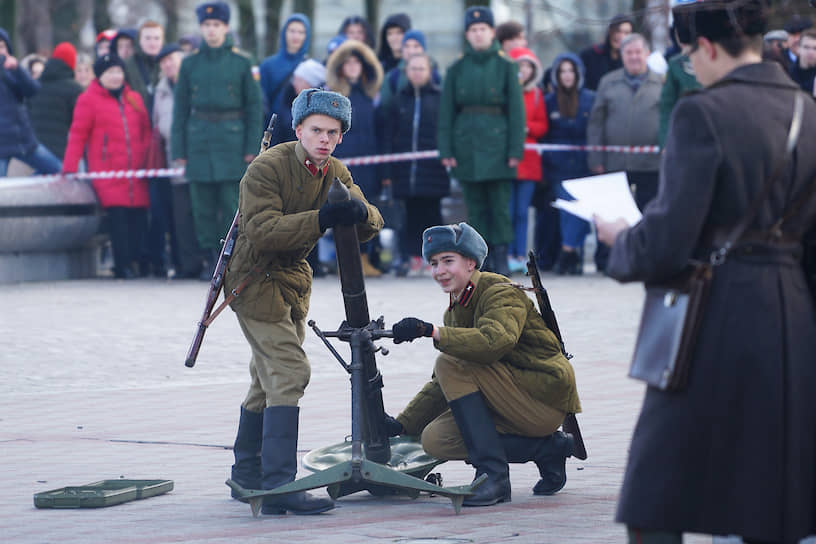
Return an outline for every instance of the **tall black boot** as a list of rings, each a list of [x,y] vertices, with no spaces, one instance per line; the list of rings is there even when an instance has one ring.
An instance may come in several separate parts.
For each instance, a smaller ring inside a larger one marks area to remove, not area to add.
[[[494,272],[501,275],[509,278],[511,275],[508,264],[508,246],[504,243],[499,245],[494,245],[493,250],[494,254],[493,261]]]
[[[297,449],[299,408],[295,406],[272,406],[265,409],[263,417],[263,439],[261,455],[262,474],[261,481],[261,490],[271,490],[288,483],[294,481],[297,469]],[[284,514],[288,511],[301,515],[322,513],[334,508],[334,501],[329,498],[319,498],[303,491],[277,497],[265,497],[262,509],[262,514]]]
[[[557,431],[546,437],[530,437],[515,435],[500,435],[501,441],[506,453],[508,462],[515,463],[525,463],[533,460],[538,467],[541,478],[533,488],[534,495],[553,495],[564,487],[567,478],[565,464],[567,458],[573,454],[575,445],[572,435],[566,434],[561,431]]]
[[[476,468],[476,477],[486,473],[489,479],[477,487],[474,494],[464,498],[463,506],[488,506],[501,502],[511,502],[511,489],[509,477],[509,469],[505,452],[491,414],[481,392],[477,391],[449,402],[449,406],[465,443],[468,453],[468,462]]]
[[[246,489],[261,489],[261,454],[263,435],[263,413],[251,411],[242,406],[237,434],[233,449],[235,461],[231,470],[231,479]],[[233,489],[231,493],[233,498],[238,498],[236,493]]]

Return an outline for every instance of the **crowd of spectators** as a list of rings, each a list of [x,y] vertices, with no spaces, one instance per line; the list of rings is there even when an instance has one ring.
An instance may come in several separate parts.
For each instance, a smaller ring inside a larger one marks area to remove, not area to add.
[[[438,66],[425,35],[405,13],[389,14],[376,34],[364,16],[346,17],[324,53],[312,51],[312,24],[304,14],[292,14],[281,25],[279,49],[253,69],[250,56],[235,46],[229,27],[229,7],[220,1],[198,6],[201,36],[185,36],[176,43],[165,43],[164,28],[154,21],[145,21],[137,28],[108,29],[97,35],[92,58],[63,41],[47,55],[29,54],[17,60],[8,33],[0,28],[0,176],[5,176],[11,158],[28,164],[36,174],[106,171],[185,165],[187,175],[175,178],[109,178],[92,180],[111,240],[114,275],[119,278],[146,276],[208,279],[220,248],[220,240],[237,206],[240,174],[257,152],[264,120],[278,114],[272,144],[294,140],[290,110],[293,99],[305,88],[320,87],[341,93],[352,102],[352,125],[336,152],[338,158],[439,149],[439,158],[349,167],[353,177],[372,203],[380,201],[400,208],[389,253],[375,240],[363,246],[363,269],[369,277],[392,271],[400,276],[422,274],[420,234],[426,227],[442,223],[441,199],[451,194],[452,179],[461,187],[469,220],[490,244],[486,268],[505,274],[524,272],[527,249],[534,249],[542,268],[569,275],[583,273],[585,239],[591,231],[589,223],[549,205],[555,198],[572,199],[562,185],[564,180],[615,171],[625,171],[641,210],[656,194],[660,155],[592,151],[523,152],[522,143],[617,145],[662,145],[673,106],[683,94],[699,87],[687,57],[676,48],[654,53],[632,18],[622,14],[610,20],[604,40],[577,52],[565,51],[545,66],[528,46],[524,26],[515,21],[495,22],[489,8],[470,8],[466,15],[464,55],[447,68]],[[797,18],[765,35],[765,60],[779,62],[802,88],[813,95],[816,76],[816,30],[809,19]],[[332,270],[332,260],[322,244],[309,258],[316,275]],[[607,248],[597,243],[594,264],[603,272]],[[531,206],[535,225],[527,224]]]

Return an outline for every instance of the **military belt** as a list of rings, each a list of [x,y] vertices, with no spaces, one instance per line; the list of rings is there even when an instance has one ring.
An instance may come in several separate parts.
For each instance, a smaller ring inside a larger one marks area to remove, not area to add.
[[[499,106],[464,106],[460,109],[460,113],[477,113],[495,115],[504,115],[504,109]]]
[[[192,117],[202,120],[213,122],[232,120],[238,120],[243,119],[244,115],[243,110],[223,110],[211,111],[192,109]]]

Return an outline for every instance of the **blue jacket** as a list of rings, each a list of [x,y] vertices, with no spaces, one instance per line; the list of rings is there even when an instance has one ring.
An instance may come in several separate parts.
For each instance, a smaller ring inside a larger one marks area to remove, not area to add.
[[[565,53],[556,57],[551,68],[551,79],[553,88],[557,88],[557,69],[563,60],[571,60],[577,68],[579,74],[578,83],[578,107],[576,117],[570,118],[562,117],[558,109],[557,92],[546,94],[545,101],[549,118],[549,130],[543,141],[554,144],[587,145],[587,125],[594,101],[595,93],[583,88],[584,74],[584,65],[579,57],[571,53]],[[587,165],[587,153],[583,151],[552,151],[543,153],[542,157],[546,178],[552,183],[558,183],[564,180],[592,175]]]
[[[0,55],[0,128],[0,158],[4,159],[33,152],[38,143],[34,135],[23,99],[36,95],[40,87],[19,64],[14,70],[8,70],[2,67],[5,57]],[[10,38],[6,31],[0,27],[0,39],[6,42],[9,54],[13,54]]]
[[[280,42],[278,52],[264,60],[260,65],[260,83],[264,98],[265,128],[272,113],[280,113],[282,106],[282,97],[286,82],[291,76],[297,66],[306,59],[310,44],[311,36],[311,27],[308,17],[302,14],[296,13],[286,19],[280,31]],[[294,55],[287,52],[285,35],[288,25],[294,21],[302,23],[306,29],[306,38],[300,49]]]

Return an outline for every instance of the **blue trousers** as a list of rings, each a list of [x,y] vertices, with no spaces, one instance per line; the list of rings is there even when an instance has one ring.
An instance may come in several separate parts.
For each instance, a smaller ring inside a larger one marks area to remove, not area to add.
[[[34,169],[34,175],[45,174],[55,174],[60,172],[62,168],[62,163],[54,154],[41,144],[37,144],[33,151],[25,154],[0,158],[0,177],[5,177],[7,174],[8,166],[10,159],[15,158],[26,164]]]
[[[508,255],[514,257],[525,257],[527,249],[528,214],[535,189],[536,182],[527,180],[515,180],[513,184],[512,192],[510,202],[510,213],[512,221],[514,237],[509,246]]]

